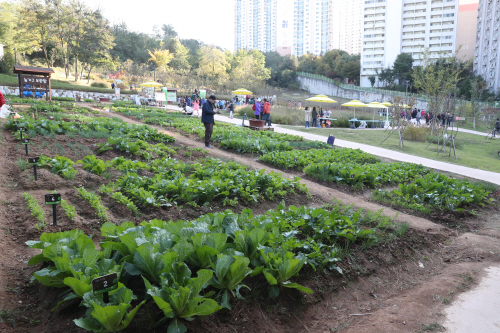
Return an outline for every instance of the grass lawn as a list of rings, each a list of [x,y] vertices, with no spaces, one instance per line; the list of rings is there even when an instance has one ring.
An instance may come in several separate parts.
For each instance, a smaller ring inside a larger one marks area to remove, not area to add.
[[[87,85],[73,84],[66,81],[51,79],[51,85],[52,89],[76,90],[81,91],[91,92],[106,93],[114,93],[114,89],[99,88],[91,87]],[[18,80],[16,76],[13,76],[4,74],[0,74],[0,85],[9,86],[18,86]],[[137,92],[135,91],[125,90],[121,90],[120,93],[123,94],[133,94]]]
[[[391,137],[381,144],[390,132],[381,130],[362,130],[340,129],[336,128],[330,129],[311,129],[307,130],[301,127],[287,126],[282,127],[324,136],[333,135],[338,139],[366,144],[426,158],[488,171],[496,172],[500,172],[500,160],[498,154],[500,150],[500,142],[498,139],[492,140],[486,140],[486,138],[474,134],[458,133],[456,141],[457,143],[457,154],[458,160],[456,161],[452,152],[451,157],[448,157],[448,147],[446,155],[443,154],[437,155],[436,144],[432,144],[426,150],[427,142],[414,142],[405,140],[402,150],[398,144],[398,133],[393,133]]]

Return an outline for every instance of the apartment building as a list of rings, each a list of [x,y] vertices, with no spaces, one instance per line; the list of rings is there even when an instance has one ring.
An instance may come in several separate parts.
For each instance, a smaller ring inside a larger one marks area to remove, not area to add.
[[[474,73],[483,77],[488,84],[488,88],[493,92],[498,92],[500,88],[500,0],[479,0],[476,39],[474,61]]]
[[[234,4],[235,18],[234,30],[235,36],[235,50],[244,49],[257,49],[263,52],[276,51],[283,55],[290,54],[298,56],[308,53],[319,55],[323,54],[332,49],[341,49],[350,53],[359,54],[361,45],[361,26],[363,11],[362,0],[235,0]]]
[[[331,13],[331,0],[294,0],[294,29],[293,54],[299,56],[308,53],[319,55],[328,51],[328,38],[329,16]]]
[[[340,49],[352,54],[360,54],[361,48],[361,40],[363,21],[363,8],[364,0],[332,0],[329,27],[329,38],[328,49]]]
[[[234,26],[235,40],[234,49],[236,51],[240,49],[257,49],[263,52],[275,51],[277,47],[277,0],[235,0],[234,4],[235,20]]]
[[[360,85],[364,87],[372,86],[368,78],[373,75],[377,77],[376,73],[384,68],[391,68],[397,56],[403,52],[412,54],[414,61],[414,65],[418,65],[423,52],[427,48],[437,57],[442,52],[452,54],[456,49],[458,8],[459,0],[365,0],[363,14],[363,25],[361,59],[361,72]],[[376,86],[382,85],[377,81]]]
[[[476,29],[472,28],[477,26],[479,0],[459,0],[459,2],[457,32],[457,37],[456,44],[458,53],[457,56],[459,59],[470,60],[474,59],[476,36]]]

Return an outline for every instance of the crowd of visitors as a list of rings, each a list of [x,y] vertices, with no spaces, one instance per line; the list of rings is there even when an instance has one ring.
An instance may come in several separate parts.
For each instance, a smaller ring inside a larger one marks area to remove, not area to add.
[[[441,126],[453,126],[455,115],[452,113],[446,112],[441,112],[436,115],[431,111],[427,111],[419,109],[415,109],[411,110],[401,110],[401,118],[405,118],[409,121],[419,125],[429,125],[434,118],[436,118],[438,122]]]

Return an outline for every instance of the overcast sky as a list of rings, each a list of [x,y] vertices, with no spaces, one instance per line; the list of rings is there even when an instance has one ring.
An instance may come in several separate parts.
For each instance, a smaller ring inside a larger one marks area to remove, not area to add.
[[[152,33],[154,25],[172,24],[181,39],[197,39],[207,44],[214,44],[233,52],[234,44],[234,0],[168,0],[158,1],[146,0],[138,1],[116,0],[82,0],[93,8],[99,7],[103,10],[105,17],[109,19],[111,23],[125,22],[129,30],[147,33]]]

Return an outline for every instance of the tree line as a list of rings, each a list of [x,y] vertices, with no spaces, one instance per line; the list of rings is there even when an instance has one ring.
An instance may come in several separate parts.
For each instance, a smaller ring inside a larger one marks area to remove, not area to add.
[[[174,28],[170,25],[155,26],[150,34],[129,30],[125,23],[111,25],[99,9],[92,9],[80,0],[24,0],[0,3],[0,43],[6,45],[4,58],[0,62],[0,72],[7,73],[12,71],[14,48],[17,54],[18,63],[27,63],[32,65],[63,68],[66,77],[74,76],[75,81],[83,78],[85,73],[88,82],[92,78],[91,73],[95,71],[120,77],[125,77],[131,85],[146,79],[155,79],[183,88],[202,86],[215,89],[232,89],[236,87],[252,88],[263,85],[296,88],[296,71],[318,73],[332,78],[347,79],[353,82],[359,82],[359,56],[352,56],[343,51],[333,50],[321,56],[307,54],[300,57],[280,55],[276,52],[263,53],[257,50],[242,50],[232,53],[213,45],[206,45],[198,39],[180,39]]]

